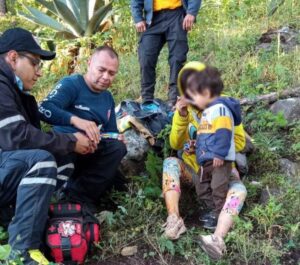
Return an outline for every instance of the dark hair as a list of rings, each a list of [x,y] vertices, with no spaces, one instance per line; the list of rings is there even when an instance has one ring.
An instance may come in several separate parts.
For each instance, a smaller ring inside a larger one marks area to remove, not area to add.
[[[179,83],[180,81],[180,85],[182,90],[181,92],[187,97],[186,93],[184,92],[186,91],[188,78],[194,73],[196,73],[196,70],[192,69],[187,69],[182,73]]]
[[[103,45],[104,46],[100,46],[95,49],[93,54],[94,54],[104,51],[108,53],[112,59],[119,59],[119,56],[117,52],[113,48],[109,46]]]
[[[192,91],[195,92],[202,94],[205,89],[207,89],[210,91],[211,97],[218,96],[220,96],[224,88],[224,86],[223,82],[221,78],[221,74],[217,68],[208,66],[202,71],[200,72],[194,72],[189,75],[186,80],[186,87]]]

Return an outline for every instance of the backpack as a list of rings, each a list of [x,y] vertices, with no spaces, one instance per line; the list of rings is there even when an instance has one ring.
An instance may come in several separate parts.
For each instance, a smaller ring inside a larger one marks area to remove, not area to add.
[[[166,125],[171,123],[173,114],[172,109],[163,101],[159,99],[155,99],[153,100],[148,100],[143,103],[142,104],[131,100],[126,100],[121,102],[119,106],[116,114],[118,118],[128,115],[132,116],[138,119],[155,137],[159,134],[161,130],[165,128]]]
[[[46,232],[46,243],[49,250],[49,254],[56,263],[71,264],[83,264],[88,253],[93,243],[99,243],[100,233],[100,228],[98,220],[80,203],[62,202],[60,203],[50,204],[49,219]]]

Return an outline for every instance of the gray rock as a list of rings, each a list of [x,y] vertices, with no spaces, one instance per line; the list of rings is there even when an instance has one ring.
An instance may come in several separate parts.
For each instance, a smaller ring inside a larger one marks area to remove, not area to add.
[[[127,149],[127,154],[124,159],[129,159],[137,161],[142,161],[145,157],[150,148],[150,145],[146,139],[142,137],[139,133],[132,129],[129,130],[127,130],[124,134],[127,145],[126,143]]]
[[[127,246],[129,247],[124,247],[121,251],[121,255],[124,256],[131,256],[137,253],[138,251],[138,247],[136,246]]]
[[[267,51],[272,51],[270,50],[274,49],[274,45],[278,45],[278,39],[280,36],[280,49],[281,49],[285,52],[289,52],[295,49],[299,46],[300,42],[300,31],[297,29],[290,27],[286,26],[279,29],[271,29],[264,33],[259,40],[259,43],[256,48],[256,51],[263,49]]]
[[[122,173],[126,176],[141,176],[141,172],[144,172],[145,170],[145,160],[141,161],[137,161],[129,159],[123,159],[121,163],[121,169]]]
[[[258,187],[261,187],[262,185],[262,183],[258,181],[252,181],[251,180],[250,185]]]
[[[126,147],[127,145],[127,154],[124,158],[121,163],[121,169],[124,174],[128,176],[132,176],[140,174],[140,172],[142,172],[144,168],[144,162],[147,155],[147,153],[151,147],[147,140],[144,138],[137,132],[133,129],[129,129],[131,130],[127,130],[124,134],[126,142],[127,142]]]
[[[281,173],[285,174],[288,177],[293,181],[295,181],[300,180],[300,162],[293,162],[287,159],[283,158],[279,160],[279,164]]]
[[[238,171],[242,174],[240,175],[246,175],[248,172],[248,166],[246,154],[240,153],[236,153],[236,163]]]
[[[299,120],[300,116],[300,98],[288,98],[290,99],[286,99],[280,100],[274,103],[271,107],[271,111],[275,114],[280,113],[278,112],[283,112],[285,119],[290,123],[294,122]]]
[[[268,188],[264,188],[261,193],[260,200],[259,199],[260,203],[261,204],[265,205],[268,204],[269,200],[271,196],[277,196],[281,194],[281,191],[278,189],[274,188],[270,188],[266,187]]]

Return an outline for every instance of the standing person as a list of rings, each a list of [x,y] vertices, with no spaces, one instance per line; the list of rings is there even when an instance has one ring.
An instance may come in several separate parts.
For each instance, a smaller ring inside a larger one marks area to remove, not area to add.
[[[168,43],[169,55],[170,77],[169,84],[168,101],[171,106],[175,105],[178,96],[177,81],[178,74],[180,70],[185,62],[188,51],[188,45],[187,32],[191,30],[201,5],[201,0],[131,0],[131,6],[132,14],[137,32],[141,33],[139,43],[138,52],[141,75],[141,92],[142,100],[144,101],[153,99],[154,95],[156,79],[156,67],[159,54],[165,43]]]
[[[95,211],[96,205],[103,194],[114,185],[122,184],[123,179],[118,170],[120,163],[126,152],[126,147],[124,143],[118,139],[101,139],[100,132],[104,134],[118,134],[115,111],[115,103],[111,93],[107,90],[112,84],[118,71],[119,65],[118,55],[115,50],[107,46],[103,46],[96,49],[89,60],[87,72],[83,75],[77,74],[63,78],[50,93],[41,104],[39,109],[41,117],[44,121],[54,125],[54,131],[67,133],[82,132],[86,134],[92,142],[96,144],[99,148],[92,154],[84,155],[78,155],[73,159],[76,161],[74,173],[68,184],[66,192],[69,197],[85,203],[90,207],[90,210]]]
[[[188,96],[186,92],[187,85],[187,81],[190,75],[196,72],[202,72],[207,66],[199,62],[191,62],[186,64],[179,74],[179,87],[182,96],[178,100],[176,104],[176,110],[174,114],[170,137],[170,144],[173,149],[179,151],[179,157],[169,157],[164,160],[163,169],[163,192],[168,214],[167,221],[165,225],[165,234],[168,238],[173,240],[179,238],[181,234],[185,232],[186,228],[180,214],[179,207],[179,203],[181,192],[181,182],[193,183],[197,189],[201,188],[200,179],[198,173],[200,169],[196,157],[194,144],[197,134],[198,125],[202,114],[202,109],[192,106],[188,100],[185,100]],[[213,234],[200,236],[201,246],[212,259],[220,259],[224,254],[226,247],[224,241],[225,236],[226,236],[233,224],[233,217],[238,215],[243,206],[247,193],[246,189],[238,175],[231,175],[229,186],[225,203],[219,216],[215,228],[210,217],[206,221],[200,215],[201,223],[206,224],[206,228],[215,229]],[[234,139],[236,152],[240,152],[245,148],[246,142],[244,129],[242,124],[234,127]]]
[[[49,263],[39,250],[45,228],[51,196],[55,189],[60,176],[66,178],[72,173],[73,163],[63,163],[63,159],[59,158],[60,155],[66,155],[74,151],[82,154],[93,152],[95,148],[89,139],[80,133],[74,133],[64,134],[53,132],[46,133],[41,131],[38,109],[35,99],[30,92],[37,80],[42,76],[41,67],[41,60],[51,60],[55,57],[55,53],[42,50],[37,41],[30,32],[21,28],[14,28],[4,32],[0,39],[0,163],[0,219],[3,224],[3,214],[13,208],[15,216],[8,226],[9,244],[12,249],[10,257],[12,260],[15,255],[21,255],[24,264],[45,264]]]

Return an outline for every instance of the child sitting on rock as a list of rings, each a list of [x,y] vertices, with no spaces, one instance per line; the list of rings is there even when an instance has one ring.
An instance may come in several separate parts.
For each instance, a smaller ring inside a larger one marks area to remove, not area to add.
[[[224,87],[220,72],[215,68],[211,67],[207,67],[201,72],[196,72],[191,75],[187,81],[187,94],[193,102],[196,108],[203,110],[199,123],[196,144],[196,153],[197,161],[201,168],[199,171],[200,184],[196,186],[198,196],[205,204],[207,209],[200,218],[206,228],[213,228],[216,226],[219,214],[224,205],[229,186],[229,183],[232,170],[232,163],[235,159],[234,127],[241,124],[241,111],[239,102],[233,98],[220,96]]]

